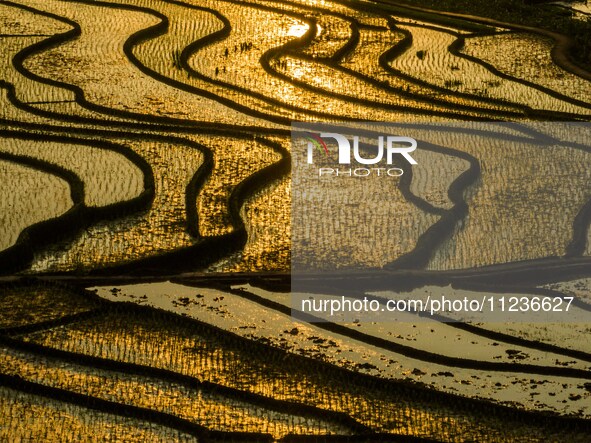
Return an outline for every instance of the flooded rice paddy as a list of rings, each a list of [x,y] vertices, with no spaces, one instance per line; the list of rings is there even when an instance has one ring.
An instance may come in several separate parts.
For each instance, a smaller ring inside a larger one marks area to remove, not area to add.
[[[0,0],[0,273],[0,441],[343,441],[350,438],[366,441],[503,442],[588,442],[591,431],[591,325],[571,322],[447,322],[406,313],[402,322],[309,322],[291,317],[290,272],[293,242],[304,244],[306,265],[321,274],[356,266],[390,278],[391,288],[347,274],[352,296],[455,294],[574,297],[573,316],[591,311],[591,145],[591,75],[570,61],[558,36],[533,28],[412,8],[391,1],[303,0]],[[291,150],[291,121],[333,123],[370,121],[414,124],[413,135],[424,144],[412,155],[419,161],[404,178],[368,178],[351,194],[345,194],[337,181],[327,182],[322,195],[336,217],[292,210]],[[504,127],[482,124],[472,133],[471,121],[515,121]],[[589,5],[574,1],[575,19],[585,20]],[[340,238],[338,244],[313,243],[327,233]],[[353,216],[362,212],[372,214],[372,228]],[[437,131],[424,124],[452,124],[453,130]],[[375,198],[358,201],[371,188]]]

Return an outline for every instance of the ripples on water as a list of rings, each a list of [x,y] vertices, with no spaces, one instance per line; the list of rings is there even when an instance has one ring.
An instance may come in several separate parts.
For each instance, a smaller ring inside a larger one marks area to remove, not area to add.
[[[352,435],[380,432],[445,441],[588,441],[590,408],[588,324],[471,324],[469,329],[436,322],[376,324],[365,322],[324,327],[290,319],[288,292],[292,241],[304,241],[318,231],[335,235],[348,228],[337,247],[311,243],[307,266],[328,270],[344,265],[379,268],[414,253],[425,234],[465,203],[465,213],[451,224],[447,236],[422,245],[424,268],[434,272],[456,270],[463,276],[485,266],[522,270],[527,259],[564,278],[559,283],[535,282],[508,292],[552,291],[578,297],[577,310],[588,311],[589,281],[569,271],[590,256],[588,126],[529,126],[562,142],[509,144],[494,137],[473,137],[468,144],[456,134],[416,130],[420,139],[449,147],[450,151],[420,150],[410,183],[365,183],[376,190],[376,199],[361,202],[381,228],[372,230],[358,220],[291,211],[292,185],[289,172],[291,122],[367,120],[418,123],[468,120],[551,121],[588,121],[591,111],[589,81],[552,60],[552,41],[537,34],[409,10],[392,4],[303,0],[199,1],[112,0],[107,2],[21,0],[0,4],[0,181],[5,184],[0,201],[0,262],[6,273],[135,274],[145,276],[209,270],[205,280],[96,288],[101,299],[71,283],[2,282],[0,328],[0,438],[42,441],[114,441],[277,440],[290,436]],[[335,213],[354,202],[364,183],[350,196],[333,181],[326,186]],[[476,164],[480,170],[455,198],[449,189]],[[459,290],[423,283],[408,294]],[[370,254],[357,249],[360,239],[380,240]],[[484,268],[477,293],[493,290]],[[583,4],[573,3],[581,16],[590,11]],[[585,417],[588,421],[567,421],[564,415]],[[559,413],[552,419],[531,411]],[[376,336],[389,342],[376,347]]]

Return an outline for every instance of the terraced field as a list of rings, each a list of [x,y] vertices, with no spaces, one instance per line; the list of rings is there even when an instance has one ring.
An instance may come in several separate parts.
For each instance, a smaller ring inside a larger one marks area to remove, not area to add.
[[[0,0],[0,330],[0,441],[271,441],[588,442],[591,434],[591,130],[591,74],[569,57],[570,38],[545,30],[473,16],[433,11],[392,1],[305,0]],[[334,180],[323,188],[330,216],[291,208],[301,183],[292,183],[293,121],[354,125],[369,121],[409,128],[420,143],[416,165],[384,186],[381,179],[368,178],[350,195]],[[535,316],[519,322],[482,322],[475,316],[458,322],[406,312],[398,322],[365,320],[316,322],[308,317],[292,317],[291,264],[312,269],[314,295],[344,294],[349,298],[425,298],[434,294],[574,298],[570,316],[559,321]],[[576,20],[588,20],[586,5],[574,4]],[[349,214],[371,213],[375,229]],[[368,187],[374,191],[373,199],[362,199]],[[323,236],[340,239],[337,243],[322,243]]]

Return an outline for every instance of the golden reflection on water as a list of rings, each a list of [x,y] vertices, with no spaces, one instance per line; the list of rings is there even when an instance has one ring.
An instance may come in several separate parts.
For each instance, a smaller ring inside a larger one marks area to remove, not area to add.
[[[304,24],[295,24],[291,26],[287,32],[288,37],[289,36],[296,37],[301,37],[308,31],[309,27],[308,25]]]
[[[589,114],[588,109],[560,97],[590,101],[588,82],[564,71],[552,62],[550,42],[537,36],[513,33],[467,38],[463,53],[489,63],[506,75],[502,77],[480,64],[449,52],[449,48],[464,31],[395,16],[397,30],[383,17],[324,0],[264,3],[275,10],[258,8],[263,2],[187,1],[218,11],[232,23],[227,37],[209,42],[187,59],[198,75],[190,74],[181,63],[180,53],[188,45],[222,29],[222,22],[209,12],[151,0],[113,0],[120,4],[151,8],[170,18],[168,32],[140,41],[132,50],[144,68],[134,67],[122,49],[132,34],[158,24],[158,16],[143,11],[53,0],[21,0],[22,4],[63,16],[80,24],[82,35],[26,57],[23,67],[34,75],[79,87],[88,102],[118,111],[185,120],[196,133],[202,122],[287,129],[284,125],[247,115],[255,112],[273,118],[308,120],[348,118],[385,121],[435,121],[445,112],[461,118],[489,116],[488,111],[514,112],[519,117],[534,109]],[[476,411],[458,412],[429,401],[384,393],[380,386],[360,387],[303,361],[295,365],[289,356],[280,360],[266,348],[258,353],[241,347],[242,342],[182,323],[179,318],[123,311],[23,336],[27,340],[56,349],[169,370],[243,391],[344,413],[377,431],[450,440],[460,433],[470,441],[501,441],[509,431],[516,442],[539,441],[546,438]],[[515,147],[491,143],[453,146],[474,156],[481,166],[481,177],[464,194],[469,214],[435,253],[428,267],[438,271],[563,255],[572,234],[572,222],[589,197],[589,154],[563,147]],[[196,244],[186,227],[187,211],[197,210],[201,236],[215,236],[233,232],[228,208],[233,189],[250,176],[280,159],[264,143],[193,134],[187,137],[212,149],[214,167],[192,208],[187,207],[186,190],[203,164],[203,153],[180,143],[125,141],[152,166],[157,194],[150,210],[91,225],[76,238],[36,255],[33,271],[80,271],[132,261]],[[412,251],[420,237],[440,219],[407,200],[397,183],[367,182],[380,198],[355,204],[336,182],[325,184],[325,203],[336,216],[324,219],[315,213],[291,214],[292,184],[289,177],[280,177],[246,199],[239,211],[249,236],[245,249],[211,266],[217,272],[289,270],[292,232],[296,241],[328,231],[331,242],[314,244],[303,254],[307,265],[318,269],[340,266],[382,266]],[[288,434],[349,434],[350,428],[319,415],[312,418],[288,413],[145,376],[138,377],[1,349],[0,370],[33,382],[173,414],[216,430],[268,432],[278,439]],[[121,441],[194,441],[193,437],[165,428],[0,387],[0,440],[17,437],[34,441],[100,440]],[[123,117],[82,108],[70,90],[24,77],[11,61],[20,50],[69,27],[49,17],[0,4],[0,34],[27,34],[0,38],[2,61],[0,80],[14,84],[17,98],[40,110],[61,113],[58,118],[45,120],[16,108],[2,89],[2,117],[62,125],[69,118],[89,117],[102,120],[101,125],[78,123],[84,130],[102,128]],[[2,182],[19,184],[3,190],[2,247],[10,246],[26,226],[60,215],[70,207],[67,185],[54,177],[1,162]],[[79,164],[69,165],[85,182],[89,206],[126,200],[139,193],[140,174],[126,162],[106,156],[94,157],[95,170],[83,171]],[[3,292],[0,307],[13,318],[1,318],[1,327],[16,327],[89,311],[99,305],[70,299],[60,291],[40,290],[30,292],[27,310],[20,306],[22,293]],[[437,208],[452,208],[448,189],[468,166],[456,156],[423,152],[409,190]],[[305,36],[311,30],[300,15],[317,20],[316,38],[308,46],[277,54],[268,61],[279,77],[260,65],[265,54]],[[337,65],[323,62],[338,54],[353,36],[350,19],[300,5],[328,8],[370,26],[360,27],[360,44]],[[572,331],[531,328],[518,333],[567,342]],[[380,56],[404,40],[402,29],[413,34],[411,48],[380,65]],[[496,400],[512,400],[514,391],[526,396],[528,380],[514,378],[516,386],[500,386]],[[49,148],[28,153],[57,164],[81,154],[52,154]],[[555,95],[506,78],[508,74],[553,90]],[[321,348],[309,348],[302,355],[327,360]],[[371,213],[378,225],[373,229],[356,212]],[[217,98],[203,98],[186,88],[204,88]],[[474,393],[455,380],[446,389]],[[588,287],[565,287],[585,298]],[[113,175],[99,180],[91,174],[102,171]],[[351,370],[346,356],[336,362]],[[498,326],[501,332],[516,334],[516,330]],[[242,336],[250,340],[265,339],[254,334]],[[287,148],[287,138],[275,140]],[[378,353],[370,348],[363,358]],[[576,408],[569,403],[561,413]],[[527,158],[527,166],[514,161]],[[580,337],[590,331],[580,327]]]
[[[3,186],[0,192],[0,251],[14,245],[25,228],[36,223],[62,215],[71,208],[73,204],[68,184],[65,180],[30,167],[7,161],[0,160],[0,182],[15,184],[11,186]]]
[[[327,379],[320,373],[308,372],[304,369],[284,364],[274,359],[256,358],[236,348],[228,349],[218,347],[215,337],[197,335],[180,325],[165,324],[136,316],[126,318],[106,318],[83,325],[65,328],[48,334],[31,334],[26,339],[50,347],[132,363],[147,364],[255,393],[276,399],[300,402],[324,409],[343,412],[379,432],[392,432],[405,435],[432,435],[441,420],[457,420],[454,430],[469,433],[474,424],[466,417],[448,417],[449,411],[425,408],[428,404],[400,402],[380,393],[380,388],[370,389],[353,386],[340,379]],[[137,388],[124,387],[115,380],[110,380],[119,397],[129,391],[130,399]],[[232,416],[224,413],[219,418],[235,425],[245,424],[243,415],[239,420],[232,420]],[[268,422],[280,434],[282,424],[279,415],[273,414],[273,420]],[[316,433],[309,420],[304,431]],[[213,420],[216,415],[212,413],[204,416]],[[150,384],[146,386],[152,391],[158,387]],[[67,383],[68,377],[56,379]],[[182,413],[183,409],[174,409],[175,413]],[[167,402],[161,407],[173,407]],[[259,413],[257,420],[265,420]],[[40,374],[37,366],[34,374]],[[324,432],[335,428],[324,428]],[[140,398],[133,401],[147,401]],[[288,423],[294,423],[292,417]]]
[[[270,433],[276,440],[290,433],[323,435],[327,433],[348,434],[346,427],[315,419],[273,411],[244,401],[201,389],[192,389],[185,386],[147,377],[141,377],[79,366],[20,354],[4,352],[0,366],[4,374],[17,375],[22,379],[92,396],[98,398],[169,413],[204,426],[210,430],[258,433]]]
[[[85,269],[128,262],[139,257],[146,257],[178,248],[192,245],[195,241],[186,230],[186,188],[202,163],[203,157],[200,151],[192,147],[173,144],[128,140],[123,142],[149,162],[154,175],[155,189],[155,197],[150,209],[146,212],[121,218],[117,223],[103,222],[93,225],[73,241],[61,244],[38,255],[32,267],[34,271]]]
[[[164,426],[160,426],[142,420],[104,413],[82,407],[0,387],[0,416],[3,420],[3,426],[0,426],[0,440],[5,441],[16,442],[20,441],[35,442],[86,442],[107,441],[115,443],[140,443],[160,441],[165,441],[183,443],[195,443],[199,441],[194,437]]]

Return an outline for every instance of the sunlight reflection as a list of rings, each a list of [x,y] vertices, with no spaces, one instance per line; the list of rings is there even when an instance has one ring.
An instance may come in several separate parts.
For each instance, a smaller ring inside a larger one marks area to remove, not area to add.
[[[308,25],[298,23],[300,24],[296,24],[292,25],[288,31],[287,35],[290,36],[297,37],[301,37],[308,31],[309,27]]]

